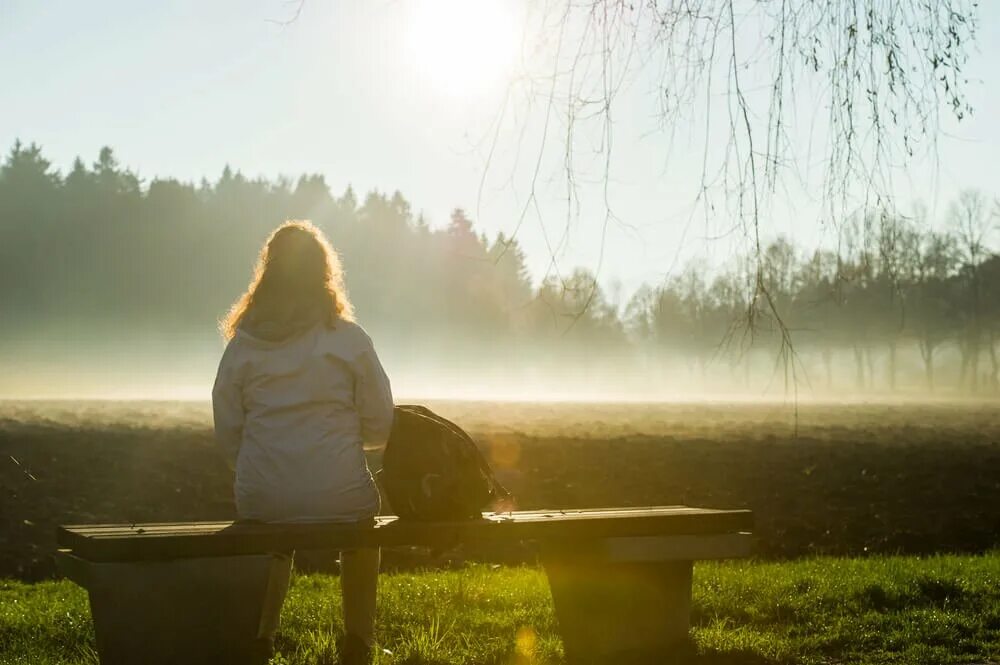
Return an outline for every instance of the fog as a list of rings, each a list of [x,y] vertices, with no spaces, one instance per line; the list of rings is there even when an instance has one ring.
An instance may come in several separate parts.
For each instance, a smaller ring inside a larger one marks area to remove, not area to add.
[[[38,146],[14,145],[0,168],[0,397],[207,398],[223,344],[216,322],[248,285],[261,243],[285,218],[311,218],[339,251],[357,318],[372,336],[400,399],[621,400],[918,398],[993,395],[998,390],[1000,319],[1000,259],[991,246],[994,220],[986,195],[967,190],[951,204],[942,221],[872,209],[839,221],[838,252],[796,245],[781,236],[720,266],[695,261],[662,281],[628,293],[606,288],[588,266],[531,275],[516,239],[480,234],[470,214],[457,208],[447,220],[425,220],[401,192],[332,193],[321,175],[304,175],[295,180],[250,180],[228,167],[215,182],[141,181],[105,147],[91,167],[78,160],[68,174],[55,172]]]
[[[977,392],[958,389],[962,360],[957,350],[944,350],[938,360],[935,390],[929,390],[919,351],[912,345],[897,349],[896,388],[890,388],[888,372],[889,356],[881,351],[863,357],[863,372],[873,372],[872,385],[859,386],[854,351],[836,351],[830,354],[831,367],[828,375],[824,354],[799,353],[793,362],[772,351],[754,350],[733,358],[720,357],[701,367],[676,354],[645,357],[636,349],[627,358],[605,359],[591,357],[545,362],[511,358],[501,361],[470,357],[413,356],[413,347],[373,333],[398,401],[437,399],[530,402],[586,401],[658,401],[681,402],[710,401],[918,401],[995,396],[987,371]],[[223,343],[208,332],[203,339],[151,340],[141,336],[128,339],[128,331],[119,331],[119,337],[105,342],[48,342],[5,347],[0,390],[1,399],[208,400]]]

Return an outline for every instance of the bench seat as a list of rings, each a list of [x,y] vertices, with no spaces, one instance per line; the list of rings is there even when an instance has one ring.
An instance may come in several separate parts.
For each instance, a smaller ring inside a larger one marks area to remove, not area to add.
[[[351,524],[321,523],[282,523],[196,522],[120,525],[71,525],[58,527],[57,540],[60,547],[72,550],[76,556],[92,561],[135,561],[280,552],[298,549],[335,550],[366,546],[421,546],[444,548],[462,544],[525,541],[574,541],[623,537],[728,535],[734,543],[747,539],[739,533],[749,531],[752,525],[750,510],[717,510],[679,506],[659,507],[484,513],[484,519],[455,522],[402,522],[394,516],[380,516],[373,528],[360,528]],[[721,549],[718,557],[713,557],[708,547],[700,558],[727,558],[733,556],[720,540]]]
[[[693,560],[746,557],[753,551],[751,511],[662,506],[651,507],[485,513],[482,520],[421,523],[380,516],[374,526],[328,523],[244,523],[222,522],[80,525],[58,527],[59,561],[63,573],[89,590],[101,665],[135,662],[158,663],[264,663],[267,658],[251,648],[255,641],[271,639],[275,626],[264,626],[261,619],[281,603],[288,577],[289,553],[295,550],[339,550],[360,547],[425,546],[440,549],[471,544],[535,541],[550,584],[567,660],[572,663],[616,662],[628,654],[660,658],[688,636]]]

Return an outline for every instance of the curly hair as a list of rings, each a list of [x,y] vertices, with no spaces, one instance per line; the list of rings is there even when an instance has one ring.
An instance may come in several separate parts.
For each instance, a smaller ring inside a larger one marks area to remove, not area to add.
[[[225,339],[232,339],[243,320],[251,313],[266,319],[281,320],[297,308],[319,308],[330,327],[340,320],[353,321],[353,308],[347,296],[341,263],[338,255],[320,229],[307,220],[290,220],[279,226],[269,237],[260,252],[252,279],[247,289],[235,302],[220,322],[220,331]]]

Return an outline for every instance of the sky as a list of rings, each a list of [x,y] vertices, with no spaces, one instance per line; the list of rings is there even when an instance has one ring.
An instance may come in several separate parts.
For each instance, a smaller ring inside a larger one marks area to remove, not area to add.
[[[161,2],[0,0],[0,145],[6,150],[16,139],[38,143],[57,167],[65,172],[77,155],[92,162],[103,145],[113,146],[120,161],[148,181],[155,177],[216,180],[227,163],[251,177],[322,173],[336,194],[351,184],[357,192],[400,190],[434,227],[445,224],[453,207],[464,207],[488,236],[516,231],[535,277],[579,265],[598,271],[602,285],[627,295],[641,284],[658,282],[699,257],[720,261],[733,252],[733,240],[717,237],[725,222],[707,226],[692,213],[704,146],[693,127],[660,128],[651,81],[639,77],[615,102],[614,178],[580,177],[578,210],[567,216],[560,154],[547,152],[535,176],[535,158],[543,127],[537,108],[504,105],[511,78],[525,63],[521,29],[527,0],[307,0],[297,17],[296,3],[285,0],[165,0]],[[936,162],[926,159],[901,170],[895,185],[899,198],[925,200],[939,220],[949,199],[966,186],[997,195],[994,156],[1000,152],[1000,94],[995,63],[1000,62],[1000,6],[983,2],[979,40],[967,71],[974,115],[959,124],[945,116]],[[807,246],[829,241],[807,184],[779,195],[766,220],[766,235],[782,233]],[[503,110],[503,132],[492,133]],[[615,211],[609,224],[606,203]]]

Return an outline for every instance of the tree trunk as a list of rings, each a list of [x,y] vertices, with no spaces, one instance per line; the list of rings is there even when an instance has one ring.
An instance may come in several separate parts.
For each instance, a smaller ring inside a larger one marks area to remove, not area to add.
[[[888,377],[890,392],[896,392],[897,358],[897,346],[895,341],[891,341],[888,346],[889,350],[888,365]]]
[[[934,392],[934,365],[933,360],[934,350],[934,346],[925,342],[921,344],[921,354],[923,358],[925,366],[925,372],[928,391],[932,393]]]
[[[832,364],[832,350],[828,347],[824,347],[822,353],[822,357],[825,368],[827,380],[827,389],[832,391],[833,387]]]
[[[1000,381],[998,381],[998,374],[1000,374],[1000,359],[999,361],[993,333],[991,331],[989,342],[989,355],[991,363],[990,386],[995,393],[1000,385]]]
[[[961,392],[966,390],[966,378],[968,373],[969,359],[967,345],[963,342],[960,346],[961,361],[960,366],[960,370],[958,382],[959,391]]]
[[[856,366],[856,382],[858,390],[864,390],[865,386],[864,361],[863,353],[862,349],[857,346],[853,347]]]
[[[968,362],[969,391],[974,394],[978,392],[980,381],[979,371],[980,357],[980,345],[982,341],[981,332],[978,322],[978,316],[974,316],[972,324],[965,335],[965,346],[963,360]]]
[[[979,360],[980,362],[978,345],[973,345],[970,351],[970,374],[971,378],[970,385],[970,391],[977,394],[979,386]]]
[[[789,354],[787,361],[783,362],[784,393],[787,396],[789,393],[790,379],[789,375],[790,371],[790,363],[794,363],[794,357]]]
[[[874,389],[874,362],[872,354],[871,348],[865,348],[865,355],[867,368],[869,387]]]

